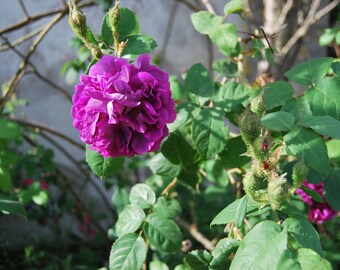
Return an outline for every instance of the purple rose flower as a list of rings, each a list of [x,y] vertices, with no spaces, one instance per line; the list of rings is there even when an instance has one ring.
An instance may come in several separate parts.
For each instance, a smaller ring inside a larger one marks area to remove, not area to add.
[[[90,145],[90,149],[98,152],[105,157],[132,156],[158,150],[161,142],[169,133],[166,124],[175,121],[176,113],[174,109],[174,102],[171,96],[170,86],[168,74],[162,71],[155,66],[150,64],[150,57],[142,54],[137,60],[137,67],[126,60],[108,55],[104,55],[90,70],[88,75],[81,75],[80,79],[81,83],[76,86],[73,101],[72,114],[74,127],[79,130],[81,140]]]
[[[318,193],[322,196],[323,200],[323,203],[319,203],[312,200],[312,198],[308,195],[301,189],[297,189],[297,194],[301,196],[303,201],[309,205],[310,207],[308,218],[310,221],[315,222],[319,224],[323,223],[324,221],[328,221],[332,219],[337,213],[337,211],[332,208],[327,202],[324,196],[324,183],[314,184],[308,183],[305,179],[302,185],[309,188]]]

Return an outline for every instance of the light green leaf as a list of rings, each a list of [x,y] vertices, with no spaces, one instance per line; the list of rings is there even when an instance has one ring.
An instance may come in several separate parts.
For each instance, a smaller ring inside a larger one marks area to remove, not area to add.
[[[330,163],[339,163],[340,161],[340,140],[337,140],[333,139],[326,142],[327,150],[330,161]]]
[[[129,193],[127,189],[128,188],[122,187],[117,186],[119,185],[115,185],[114,192],[112,196],[112,201],[113,205],[117,212],[118,213],[122,212],[124,208],[128,203],[129,205]]]
[[[161,151],[164,156],[172,163],[177,165],[188,166],[192,164],[194,160],[195,156],[195,151],[192,147],[183,137],[180,133],[172,133],[162,145],[161,147]]]
[[[21,137],[20,127],[17,123],[0,119],[0,139],[15,139]]]
[[[127,40],[127,44],[122,53],[122,55],[131,55],[132,57],[139,56],[139,55],[151,52],[153,49],[157,47],[157,44],[155,40],[150,37],[146,35],[131,35],[126,38]]]
[[[177,251],[181,248],[182,238],[182,234],[177,224],[173,220],[162,218],[158,215],[153,213],[147,216],[146,222],[144,224],[143,230],[145,234],[148,238],[152,245],[161,251],[166,252],[173,252]]]
[[[48,193],[44,190],[40,190],[39,189],[38,194],[32,196],[32,201],[36,204],[40,206],[46,206],[48,203]]]
[[[340,139],[340,121],[337,120],[332,117],[328,116],[306,116],[300,120],[298,124],[304,127],[311,128],[318,133],[335,139]]]
[[[11,200],[4,197],[0,197],[0,211],[4,211],[10,213],[19,215],[26,219],[27,219],[26,212],[21,202]]]
[[[211,159],[206,161],[203,168],[206,173],[206,177],[208,181],[212,182],[221,187],[226,186],[230,183],[228,173],[226,169],[226,165],[223,161]]]
[[[201,11],[192,14],[191,17],[192,24],[193,24],[196,30],[197,31],[202,34],[208,34],[214,31],[222,22],[222,17],[213,14],[207,11]]]
[[[184,84],[184,87],[189,91],[195,95],[199,97],[201,97],[208,98],[212,96],[214,89],[214,85],[209,73],[207,69],[201,64],[194,64],[187,73]]]
[[[240,244],[240,241],[233,239],[228,238],[224,238],[220,240],[219,240],[212,252],[213,259],[212,260],[209,267],[210,267],[209,270],[224,270],[229,268],[231,263],[231,261],[229,258],[232,253],[235,253],[238,248]]]
[[[149,162],[149,166],[153,173],[156,174],[166,177],[170,178],[174,178],[176,176],[180,173],[181,167],[172,163],[161,154],[163,153],[157,153]]]
[[[324,46],[328,45],[333,42],[333,41],[335,37],[336,30],[331,28],[326,28],[328,29],[324,29],[324,31],[320,37],[319,40],[319,44],[320,46]]]
[[[238,229],[242,225],[247,212],[247,209],[249,197],[246,195],[242,197],[240,202],[238,206],[237,207],[235,217],[235,225]]]
[[[293,115],[289,113],[281,111],[270,113],[264,115],[261,119],[261,124],[266,128],[270,130],[277,131],[287,131],[291,130],[294,124],[295,119]]]
[[[288,83],[283,81],[277,81],[272,83],[266,84],[263,88],[263,97],[266,109],[269,110],[284,104],[286,101],[293,97],[294,91],[293,87]]]
[[[146,217],[144,211],[137,205],[127,205],[120,214],[119,213],[118,219],[115,225],[115,228],[117,236],[120,237],[126,234],[135,232],[141,225]]]
[[[9,192],[11,190],[12,186],[12,182],[10,172],[5,168],[1,166],[0,167],[0,190],[7,192]]]
[[[269,270],[276,269],[276,266],[281,255],[287,247],[287,230],[282,230],[281,226],[273,221],[263,221],[250,230],[241,243],[231,264],[230,270],[237,270],[241,269],[248,270],[256,270],[254,269]]]
[[[174,218],[182,213],[182,209],[180,204],[176,199],[172,199],[162,196],[163,197],[159,197],[156,203],[153,208],[154,213],[155,213],[162,218],[166,218],[170,219]]]
[[[280,259],[277,265],[276,270],[307,270],[311,269],[316,270],[332,270],[331,264],[325,259],[320,256],[314,251],[310,249],[304,248],[300,248],[297,252],[293,252],[293,251],[289,249],[285,250]]]
[[[300,218],[294,217],[296,218],[288,218],[283,222],[282,226],[287,229],[288,233],[299,243],[301,247],[305,248],[309,248],[312,249],[320,255],[322,256],[323,254],[322,248],[320,242],[319,236],[313,225],[306,219]]]
[[[320,80],[316,82],[314,86],[307,90],[306,94],[306,98],[310,106],[311,111],[313,115],[318,116],[323,116],[327,115],[332,117],[340,121],[340,97],[339,93],[340,85],[340,79],[339,75],[334,77],[327,77]]]
[[[113,158],[111,157],[105,158],[97,152],[92,150],[90,150],[89,145],[86,145],[86,161],[93,172],[98,176],[102,178],[102,177],[106,177],[111,176],[123,167],[124,161],[124,157]]]
[[[289,79],[298,83],[305,86],[309,86],[316,82],[322,78],[326,75],[332,63],[333,59],[329,57],[325,57],[321,58],[315,58],[307,61],[294,67],[285,73],[285,76]]]
[[[229,135],[229,127],[225,125],[224,121],[222,118],[221,112],[215,109],[209,109],[202,109],[197,116],[193,121],[192,126],[192,138],[197,150],[202,157],[206,159],[209,159],[213,157],[224,149],[227,143]]]
[[[219,89],[217,94],[214,99],[214,104],[227,112],[229,112],[238,111],[242,103],[249,99],[251,90],[241,83],[232,82],[228,82],[223,85]]]
[[[326,178],[324,186],[324,194],[327,201],[334,209],[339,210],[340,210],[340,168],[334,168],[336,169],[332,169],[328,177]]]
[[[327,175],[329,168],[329,160],[326,146],[324,142],[319,135],[314,132],[304,128],[297,128],[284,136],[284,140],[289,150],[292,154],[300,159],[303,159],[307,166],[317,171],[323,175]]]
[[[238,71],[237,64],[233,62],[229,59],[218,59],[213,62],[212,67],[216,72],[228,78],[230,77],[232,78],[237,76]]]
[[[169,270],[168,266],[164,263],[158,260],[154,260],[150,262],[149,266],[149,270]]]
[[[146,184],[138,183],[132,187],[129,198],[131,203],[139,206],[143,209],[147,209],[154,205],[156,201],[156,195],[154,191],[147,185]]]
[[[209,270],[209,265],[212,258],[209,252],[205,250],[194,250],[187,254],[184,260],[190,267],[193,270]]]
[[[230,23],[226,23],[218,26],[214,31],[209,34],[209,36],[213,43],[215,43],[219,49],[221,53],[228,56],[232,54],[232,49],[235,48],[238,44],[237,40],[238,36],[237,33],[237,29],[235,25]]]
[[[243,12],[244,8],[244,0],[231,0],[225,5],[224,9],[224,13],[228,14],[237,13],[239,14]]]
[[[177,115],[176,120],[172,123],[168,125],[169,131],[171,133],[191,122],[197,115],[200,111],[201,109],[196,104],[189,102],[185,102],[176,106]]]
[[[175,100],[185,99],[187,94],[184,88],[184,87],[180,82],[177,77],[178,76],[170,76],[169,79],[170,83],[170,87],[172,94],[172,98]]]
[[[132,233],[125,235],[121,237],[113,244],[110,255],[109,262],[109,266],[110,270],[139,270],[141,269],[146,258],[147,249],[144,241],[142,237]]]

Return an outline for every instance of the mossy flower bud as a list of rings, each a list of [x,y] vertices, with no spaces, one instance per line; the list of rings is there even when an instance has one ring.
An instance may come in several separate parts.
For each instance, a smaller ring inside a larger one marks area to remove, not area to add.
[[[282,176],[275,178],[270,181],[269,180],[268,189],[268,196],[269,202],[271,206],[274,210],[280,209],[282,205],[283,202],[288,198],[290,194],[289,192],[290,186],[286,178],[283,177],[286,175],[282,175]]]

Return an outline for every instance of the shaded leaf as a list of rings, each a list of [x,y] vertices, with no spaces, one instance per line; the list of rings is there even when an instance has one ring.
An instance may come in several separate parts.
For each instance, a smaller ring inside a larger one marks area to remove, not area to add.
[[[286,101],[293,97],[294,91],[293,87],[288,83],[283,81],[277,81],[272,83],[266,84],[263,88],[263,97],[266,109],[269,110],[284,104]]]
[[[289,113],[281,111],[277,111],[279,112],[268,113],[264,115],[261,119],[261,124],[266,128],[270,130],[277,131],[287,131],[291,130],[294,124],[295,119],[293,115]]]

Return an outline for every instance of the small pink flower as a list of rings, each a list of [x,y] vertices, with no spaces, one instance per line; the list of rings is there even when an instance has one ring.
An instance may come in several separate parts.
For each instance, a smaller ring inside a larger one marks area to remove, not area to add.
[[[41,180],[40,183],[40,188],[43,190],[48,190],[49,188],[47,182],[43,180]]]
[[[323,182],[318,184],[314,184],[308,183],[305,179],[302,185],[306,187],[307,187],[321,195],[323,199],[323,202],[321,203],[316,202],[308,195],[301,189],[297,189],[297,194],[302,197],[303,201],[310,206],[309,214],[308,215],[308,219],[313,222],[315,222],[319,224],[323,223],[323,222],[331,220],[337,213],[337,211],[332,208],[327,202],[324,195],[324,189],[323,191],[324,184]]]

